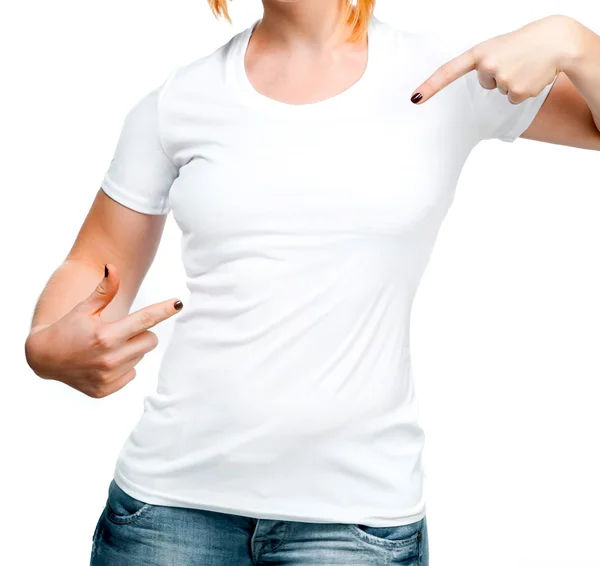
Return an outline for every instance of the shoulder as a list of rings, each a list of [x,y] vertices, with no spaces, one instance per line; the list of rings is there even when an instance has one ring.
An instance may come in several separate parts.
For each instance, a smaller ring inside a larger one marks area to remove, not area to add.
[[[195,58],[189,62],[180,66],[178,76],[182,79],[191,74],[208,74],[218,72],[236,46],[241,37],[242,31],[234,35],[226,42],[207,54]]]
[[[464,36],[459,36],[448,31],[441,31],[433,29],[408,30],[380,20],[376,20],[377,38],[384,47],[379,51],[386,60],[385,68],[397,70],[402,79],[410,83],[410,88],[414,88],[430,76],[441,66],[474,45],[470,37]],[[461,90],[467,82],[462,78],[445,90],[439,98],[445,98],[454,94],[461,95]]]
[[[194,92],[200,92],[209,87],[211,92],[217,92],[220,86],[224,86],[226,81],[227,66],[229,61],[238,47],[243,35],[246,30],[241,30],[224,43],[208,53],[176,66],[168,75],[161,88],[162,96],[165,90],[180,92],[184,92],[192,88]]]
[[[428,29],[412,32],[405,32],[400,39],[400,46],[410,46],[429,59],[434,63],[440,65],[447,61],[452,59],[468,49],[472,45],[469,38],[452,35],[446,32]]]
[[[449,30],[439,30],[430,28],[418,30],[409,30],[378,19],[374,19],[376,28],[383,41],[387,43],[389,49],[393,51],[407,62],[418,61],[420,65],[424,63],[438,66],[462,53],[476,43],[472,35],[454,34]]]

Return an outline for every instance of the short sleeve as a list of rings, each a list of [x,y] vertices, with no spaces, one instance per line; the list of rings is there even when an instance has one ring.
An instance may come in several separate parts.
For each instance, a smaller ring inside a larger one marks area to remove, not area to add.
[[[466,88],[477,132],[478,140],[497,139],[508,142],[513,142],[526,130],[533,121],[556,81],[558,74],[551,83],[545,86],[537,96],[529,98],[519,104],[513,104],[509,101],[508,96],[503,94],[497,89],[488,90],[482,87],[479,82],[477,71],[473,70],[459,79]],[[437,32],[429,31],[426,36],[434,45],[438,60],[438,65],[451,60],[473,46],[483,42],[486,38],[476,39],[473,34],[451,36],[444,32]]]
[[[558,76],[549,84],[535,97],[530,97],[518,104],[511,103],[507,96],[503,94],[497,89],[489,90],[484,88],[480,85],[476,71],[472,71],[464,77],[471,96],[480,139],[497,139],[512,143],[527,129],[534,119],[554,84]]]
[[[169,191],[178,173],[178,169],[164,151],[159,126],[159,106],[161,95],[175,73],[176,68],[169,75],[164,83],[147,94],[132,107],[125,117],[113,157],[101,183],[101,188],[108,196],[127,207],[146,214],[167,214],[170,210]]]

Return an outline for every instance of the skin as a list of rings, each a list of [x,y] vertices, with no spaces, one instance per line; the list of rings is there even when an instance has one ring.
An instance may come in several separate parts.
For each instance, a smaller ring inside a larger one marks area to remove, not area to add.
[[[367,44],[365,39],[358,44],[343,41],[337,36],[332,35],[338,21],[338,6],[335,0],[263,0],[264,13],[249,42],[245,59],[246,74],[255,89],[270,98],[292,104],[305,104],[328,98],[346,89],[360,78],[364,71],[367,61]]]
[[[532,22],[514,31],[494,37],[474,46],[439,68],[411,94],[421,93],[422,97],[416,105],[423,104],[438,92],[468,72],[476,71],[480,85],[489,90],[497,88],[513,104],[520,104],[528,98],[537,96],[558,75],[557,80],[533,121],[521,137],[528,139],[586,149],[600,150],[600,37],[578,21],[563,15],[552,15]]]
[[[25,346],[26,361],[39,377],[60,381],[93,398],[105,397],[119,390],[135,377],[135,365],[158,344],[158,338],[149,329],[179,312],[173,298],[148,306],[129,315],[132,303],[155,256],[164,228],[166,215],[149,215],[132,210],[111,199],[100,188],[65,260],[54,272],[40,295]],[[534,121],[522,137],[581,148],[600,149],[600,132],[598,127],[600,112],[600,37],[578,22],[564,16],[552,16],[479,44],[440,68],[414,91],[423,93],[419,106],[465,73],[476,69],[483,88],[498,88],[515,104],[537,94],[560,72],[560,76]],[[247,76],[257,90],[270,98],[293,104],[304,104],[328,98],[348,88],[362,76],[367,62],[367,42],[350,43],[333,34],[337,21],[338,0],[263,0],[264,13],[250,40],[245,61]],[[109,274],[104,276],[104,264],[108,264]]]
[[[148,215],[130,209],[113,200],[100,189],[66,259],[53,274],[42,293],[35,310],[31,329],[25,344],[25,353],[28,364],[39,377],[59,381],[93,398],[102,398],[119,390],[136,376],[135,365],[158,344],[158,336],[148,329],[179,312],[175,307],[176,298],[150,305],[131,314],[128,313],[143,279],[154,258],[167,215]],[[108,274],[105,278],[104,263],[107,263]]]

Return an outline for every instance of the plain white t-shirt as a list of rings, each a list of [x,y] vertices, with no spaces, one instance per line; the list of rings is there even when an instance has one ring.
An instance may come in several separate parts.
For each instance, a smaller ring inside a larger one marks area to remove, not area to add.
[[[484,139],[514,140],[529,126],[552,86],[516,106],[498,91],[481,88],[475,70],[445,88],[421,106],[410,103],[410,95],[432,72],[471,45],[429,32],[404,32],[374,17],[368,28],[368,65],[362,77],[344,92],[315,104],[293,105],[270,99],[253,88],[244,71],[244,53],[256,22],[210,54],[174,69],[160,86],[143,97],[127,114],[113,159],[101,185],[109,197],[144,214],[172,214],[182,233],[182,255],[189,292],[160,365],[157,391],[144,399],[144,412],[119,453],[113,478],[130,495],[153,504],[204,509],[259,518],[388,526],[412,523],[425,515],[424,474],[421,458],[425,435],[419,425],[410,353],[410,316],[413,299],[464,163],[473,147]]]

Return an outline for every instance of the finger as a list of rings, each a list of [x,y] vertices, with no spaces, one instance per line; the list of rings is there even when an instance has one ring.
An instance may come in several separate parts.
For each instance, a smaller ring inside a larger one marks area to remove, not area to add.
[[[523,102],[529,98],[529,95],[520,93],[517,93],[513,90],[509,90],[508,93],[507,98],[511,104],[515,105],[523,103]]]
[[[112,394],[121,389],[136,377],[136,369],[132,368],[111,382],[103,384],[100,386],[94,389],[90,396],[97,398],[102,398]]]
[[[146,354],[154,349],[158,344],[158,338],[156,334],[151,331],[147,330],[125,341],[117,350],[118,359],[123,363],[128,363],[130,360],[135,359]]]
[[[478,80],[481,87],[488,90],[492,90],[497,88],[501,84],[497,80],[494,75],[488,72],[478,69],[477,72]]]
[[[120,374],[134,365],[146,354],[155,348],[158,344],[158,338],[155,333],[149,331],[145,331],[123,342],[114,336],[110,336],[106,333],[102,338],[102,343],[108,348],[97,361],[105,371],[111,374],[116,372]]]
[[[438,92],[462,76],[476,68],[476,59],[472,48],[442,65],[423,83],[416,89],[410,99],[416,104],[421,104],[429,99]]]
[[[108,327],[105,330],[105,335],[116,340],[128,340],[176,314],[182,309],[183,303],[177,299],[172,299],[146,307],[128,315],[122,319],[113,322],[107,323]]]
[[[104,267],[104,275],[90,296],[80,304],[84,311],[91,315],[99,313],[110,303],[117,293],[119,286],[119,277],[113,264],[106,264]]]
[[[132,369],[144,358],[144,354],[141,354],[134,357],[128,359],[120,364],[107,374],[103,375],[102,383],[101,387],[107,387],[111,384],[120,380],[122,377],[124,375]]]

